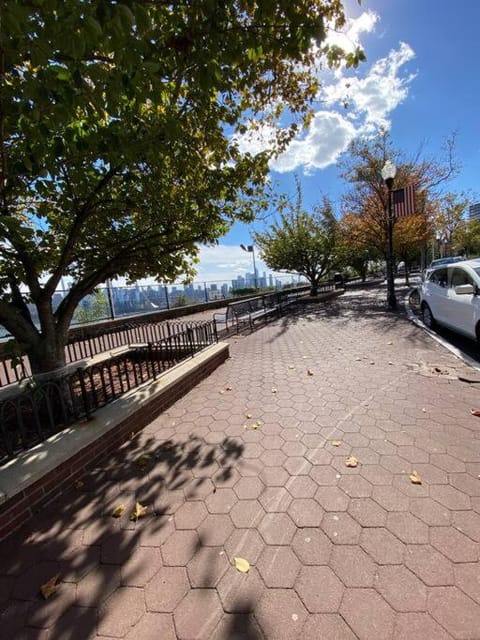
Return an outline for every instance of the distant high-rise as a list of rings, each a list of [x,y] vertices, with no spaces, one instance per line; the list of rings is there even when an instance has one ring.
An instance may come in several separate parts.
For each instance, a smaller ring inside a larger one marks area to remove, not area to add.
[[[469,219],[472,220],[480,220],[480,203],[476,203],[469,206]]]

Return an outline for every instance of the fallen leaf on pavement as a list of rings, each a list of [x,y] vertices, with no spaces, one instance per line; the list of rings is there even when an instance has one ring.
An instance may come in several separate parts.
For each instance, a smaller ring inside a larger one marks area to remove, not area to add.
[[[58,588],[58,584],[59,574],[57,574],[40,587],[40,590],[44,599],[48,599],[54,594],[55,594]]]
[[[337,447],[341,445],[343,443],[339,440],[334,440],[331,442],[332,446]]]
[[[234,563],[235,567],[239,572],[246,573],[250,570],[250,564],[247,560],[240,557],[234,557]]]
[[[248,413],[247,412],[246,417],[247,419],[251,419],[252,418],[252,414]]]
[[[257,421],[252,424],[252,429],[256,430],[262,426],[262,423],[259,421]]]
[[[471,412],[472,415],[475,416],[479,417],[480,415],[480,409],[472,409]]]
[[[358,463],[358,460],[352,455],[353,456],[349,456],[346,461],[346,466],[349,467],[353,467],[351,468],[357,467]]]
[[[129,519],[132,521],[136,521],[140,518],[145,516],[148,512],[148,507],[142,505],[138,502],[137,501],[134,509],[131,513]]]
[[[314,374],[314,372],[310,369],[307,370],[307,375],[309,376],[313,376]]]
[[[289,367],[289,369],[293,369],[296,367],[293,365],[289,365],[288,369]]]
[[[388,341],[387,344],[387,345],[391,345],[394,343],[392,341]]]
[[[220,390],[219,392],[220,394],[224,394],[226,392],[224,390]]]
[[[272,388],[272,393],[277,393],[277,389],[276,388]]]
[[[409,478],[412,484],[416,484],[420,485],[422,484],[422,480],[418,473],[414,470],[412,474],[409,475]]]
[[[75,486],[75,489],[80,490],[83,488],[84,488],[85,484],[83,481],[77,481],[74,486]]]
[[[225,389],[226,391],[230,391],[234,388],[230,386],[226,386]]]
[[[112,517],[117,518],[121,517],[125,511],[125,507],[124,504],[120,504],[116,507],[115,507],[112,513]]]

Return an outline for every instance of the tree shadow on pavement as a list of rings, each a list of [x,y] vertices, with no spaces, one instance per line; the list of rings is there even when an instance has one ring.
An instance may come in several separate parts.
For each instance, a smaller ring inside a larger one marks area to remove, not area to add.
[[[410,324],[401,303],[407,290],[401,289],[397,290],[398,311],[392,313],[388,311],[386,303],[386,291],[384,287],[357,291],[347,291],[344,295],[328,300],[317,302],[311,302],[307,299],[292,306],[289,314],[283,317],[279,324],[279,330],[267,342],[273,342],[282,336],[288,328],[297,324],[307,322],[317,322],[326,320],[332,323],[332,327],[345,325],[353,323],[372,323],[377,329],[383,333],[392,331],[399,327],[410,329],[404,337],[408,340],[415,341],[419,339],[418,329]]]
[[[230,437],[217,444],[209,444],[196,435],[172,437],[162,442],[150,433],[141,432],[94,469],[85,474],[80,483],[45,507],[22,529],[0,543],[0,625],[2,637],[11,639],[48,637],[57,640],[89,640],[98,632],[108,635],[124,636],[144,614],[142,585],[162,569],[163,562],[160,548],[176,531],[173,515],[186,500],[202,500],[207,492],[216,491],[211,479],[214,472],[219,487],[231,477],[233,465],[242,455],[244,446]],[[41,596],[40,587],[54,576],[58,576],[58,590],[47,600]],[[194,531],[180,551],[194,555],[202,545]],[[145,517],[129,519],[137,502],[149,508]],[[118,518],[111,515],[122,504],[123,512]]]

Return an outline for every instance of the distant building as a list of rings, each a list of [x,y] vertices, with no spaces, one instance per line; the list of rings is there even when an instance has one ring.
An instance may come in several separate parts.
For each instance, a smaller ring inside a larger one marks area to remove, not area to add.
[[[476,203],[469,206],[469,220],[480,220],[480,203]]]

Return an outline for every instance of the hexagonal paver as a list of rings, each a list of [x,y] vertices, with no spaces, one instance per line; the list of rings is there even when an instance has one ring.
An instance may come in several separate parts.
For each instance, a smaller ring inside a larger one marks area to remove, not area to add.
[[[239,499],[254,499],[258,498],[264,489],[264,486],[259,477],[252,477],[248,478],[241,478],[238,483],[234,486],[234,490],[237,495]]]
[[[457,489],[448,485],[435,485],[430,488],[430,497],[446,507],[448,509],[453,510],[466,510],[471,509],[470,497]]]
[[[265,485],[265,486],[270,487],[274,486],[279,487],[283,487],[289,478],[289,474],[284,468],[280,466],[281,467],[267,467],[262,470],[260,474],[260,478]]]
[[[373,587],[377,566],[373,561],[362,549],[357,546],[351,546],[343,545],[333,547],[331,559],[329,564],[336,574],[347,587]]]
[[[256,618],[266,637],[278,640],[291,640],[299,636],[307,618],[307,612],[301,601],[293,590],[276,589],[266,591],[257,606],[255,612]]]
[[[453,513],[453,526],[460,531],[476,542],[480,542],[480,515],[472,511],[458,511]]]
[[[117,589],[121,581],[121,572],[119,567],[111,565],[98,565],[78,582],[76,594],[76,604],[82,607],[94,607],[99,605]],[[101,590],[98,589],[98,585],[101,585]]]
[[[288,482],[288,492],[295,498],[312,498],[317,490],[317,484],[308,476],[296,476],[291,478]]]
[[[322,521],[321,528],[335,544],[357,544],[360,538],[361,530],[360,526],[348,513],[344,512],[336,513],[331,512],[326,513]]]
[[[319,527],[324,514],[323,510],[316,501],[310,498],[299,498],[292,501],[288,509],[288,513],[297,526],[298,527]]]
[[[146,606],[148,611],[166,612],[172,612],[189,590],[189,584],[186,571],[183,567],[163,567],[148,584],[145,589],[145,598]]]
[[[434,547],[448,558],[454,562],[474,562],[478,561],[480,548],[478,544],[453,527],[436,527],[430,529],[430,542]]]
[[[248,613],[256,610],[259,601],[265,591],[265,587],[259,575],[258,571],[255,567],[251,567],[249,572],[245,574],[238,571],[231,565],[225,573],[217,586],[217,590],[222,603],[223,609],[228,613]]]
[[[274,467],[283,465],[287,457],[282,451],[278,450],[267,450],[260,456],[260,460],[262,464],[268,467]]]
[[[259,500],[266,512],[286,512],[292,500],[292,497],[285,487],[267,487],[259,498]]]
[[[159,548],[151,548],[143,547],[136,550],[129,560],[121,567],[121,582],[123,586],[127,586],[144,587],[156,573],[160,570],[163,565],[161,554]]]
[[[428,525],[433,526],[448,526],[451,522],[452,516],[449,510],[429,497],[410,499],[410,512]],[[469,512],[456,512],[460,514]]]
[[[358,640],[339,614],[316,614],[309,616],[301,634],[301,640],[318,640],[322,639],[351,640]]]
[[[299,559],[304,565],[317,565],[328,564],[332,550],[332,544],[328,537],[320,529],[316,528],[313,529],[305,528],[296,531],[292,544],[292,548]]]
[[[105,602],[100,609],[97,628],[99,634],[117,637],[124,637],[128,631],[139,622],[145,611],[145,603],[142,589],[127,587],[121,587],[114,592]]]
[[[425,611],[426,607],[427,590],[424,584],[411,572],[404,566],[395,566],[392,565],[379,567],[375,585],[377,589],[384,598],[396,611],[403,612],[408,612]]]
[[[338,487],[343,490],[346,495],[352,498],[357,498],[368,497],[371,495],[373,488],[371,484],[361,476],[343,476],[338,483]]]
[[[235,526],[241,528],[248,528],[257,527],[262,518],[266,514],[260,503],[256,500],[242,500],[237,502],[231,511],[230,516]]]
[[[293,538],[296,528],[294,524],[288,515],[283,513],[269,513],[264,516],[258,527],[258,530],[267,544],[278,545],[283,545],[290,544]]]
[[[431,639],[440,640],[451,640],[451,636],[437,623],[433,619],[428,613],[404,613],[397,615],[393,640],[412,640],[412,638],[423,639],[427,640]]]
[[[344,511],[347,509],[349,502],[349,497],[338,487],[319,487],[315,495],[315,499],[325,511]]]
[[[453,565],[449,560],[430,545],[409,545],[406,550],[405,559],[406,566],[413,572],[428,586],[445,586],[454,584],[454,578]]]
[[[254,529],[236,529],[231,535],[225,543],[225,549],[229,558],[237,557],[248,558],[250,563],[255,564],[260,556],[265,544],[258,532]]]
[[[350,500],[348,508],[348,512],[362,527],[381,527],[385,525],[387,516],[387,512],[376,502],[369,498],[355,498]]]
[[[287,458],[283,465],[290,475],[295,476],[308,475],[313,465],[303,457],[294,456]]]
[[[231,488],[218,488],[215,493],[210,494],[205,502],[207,508],[210,513],[217,514],[224,514],[229,513],[232,508],[238,501],[237,496]]]
[[[257,568],[267,587],[280,588],[292,588],[300,568],[300,563],[297,557],[289,547],[281,546],[267,546],[263,551],[257,563]]]
[[[382,507],[388,511],[407,511],[409,504],[409,500],[407,496],[395,487],[391,486],[375,486],[372,491],[372,498]]]
[[[167,540],[161,548],[164,565],[169,566],[185,566],[191,558],[200,545],[200,541],[198,535],[195,531],[186,530],[175,531]]]
[[[207,511],[203,503],[199,501],[193,501],[189,502],[185,502],[176,512],[174,517],[175,519],[175,524],[177,529],[196,529],[207,516]]]
[[[158,613],[146,613],[139,622],[126,636],[126,640],[136,640],[152,638],[161,638],[161,640],[176,640],[176,634],[173,622],[173,618],[170,614]]]
[[[343,585],[332,570],[326,566],[304,566],[300,572],[295,584],[295,589],[307,609],[311,613],[332,613],[338,611],[343,594],[344,589]]]
[[[430,591],[428,598],[428,610],[432,617],[455,638],[461,640],[472,639],[472,632],[476,634],[476,630],[480,629],[480,606],[455,587],[437,587]]]
[[[342,616],[360,640],[390,640],[393,634],[395,615],[393,610],[383,598],[375,591],[371,589],[346,589],[340,610]]]
[[[231,518],[227,515],[219,514],[211,514],[205,519],[197,530],[199,536],[203,545],[206,546],[222,546],[231,534],[234,528]]]
[[[192,640],[192,638],[210,638],[213,634],[215,628],[222,617],[223,611],[217,592],[213,589],[192,589],[186,596],[175,610],[174,615],[175,627],[177,631],[177,636],[179,640]]]
[[[422,544],[428,542],[428,527],[420,520],[411,514],[406,512],[392,512],[394,513],[389,513],[387,517],[386,528],[395,535],[403,542],[410,544]]]
[[[338,481],[341,476],[334,468],[328,465],[321,465],[319,466],[314,466],[310,473],[310,477],[320,486],[333,486],[337,485]]]
[[[456,564],[454,569],[456,586],[457,586],[465,593],[478,603],[480,604],[480,575],[479,568],[477,563]]]
[[[398,540],[394,535],[384,528],[365,528],[362,532],[360,544],[365,551],[379,564],[402,564],[405,547],[403,543]]]
[[[229,565],[228,557],[222,547],[202,547],[197,552],[187,565],[187,572],[192,588],[215,588],[217,584]]]

